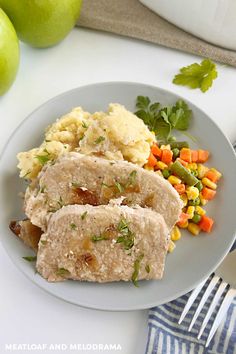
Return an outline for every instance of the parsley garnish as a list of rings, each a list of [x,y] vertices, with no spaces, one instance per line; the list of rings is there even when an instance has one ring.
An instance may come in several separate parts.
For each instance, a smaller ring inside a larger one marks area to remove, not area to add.
[[[45,186],[41,186],[39,190],[39,193],[44,193],[46,188]]]
[[[149,273],[150,273],[150,266],[147,264],[145,267],[146,272]]]
[[[134,265],[134,271],[132,275],[132,278],[131,278],[134,285],[137,287],[139,286],[137,281],[140,268],[140,264],[144,256],[144,254],[140,254],[142,255],[139,255],[137,259],[135,260]]]
[[[81,219],[84,220],[88,213],[86,210],[81,216]]]
[[[37,158],[41,165],[43,165],[47,163],[51,159],[50,156],[49,151],[48,153],[47,149],[45,149],[42,151],[46,154],[42,155],[36,155],[35,158]]]
[[[86,129],[88,128],[88,126],[84,120],[82,123],[82,127]]]
[[[101,136],[99,136],[95,141],[95,142],[93,143],[98,144],[105,140],[105,137]]]
[[[67,275],[70,273],[67,269],[63,268],[59,268],[56,272],[56,275],[62,276]]]
[[[124,190],[124,186],[120,183],[116,181],[114,184],[117,189],[118,189],[119,193],[122,193]]]
[[[36,155],[35,158],[37,158],[41,165],[43,165],[47,163],[50,159],[47,155]]]
[[[57,202],[59,205],[59,207],[63,207],[64,205],[64,203],[61,196],[60,196],[59,200]]]
[[[121,235],[117,238],[116,243],[122,243],[124,247],[125,250],[129,250],[130,249],[134,246],[134,233],[131,232],[128,226],[128,224],[126,220],[125,219],[121,219],[117,227],[117,229]]]
[[[97,236],[95,235],[91,237],[92,242],[95,242],[103,240],[107,240],[107,237],[104,235],[99,235]]]
[[[29,262],[33,262],[37,260],[37,257],[35,256],[26,256],[22,257],[23,259]]]
[[[190,65],[182,68],[180,69],[180,73],[175,76],[172,82],[178,85],[188,86],[193,89],[200,88],[201,92],[206,92],[212,85],[214,80],[217,78],[218,74],[216,68],[216,64],[209,59],[204,59],[200,64],[196,63]]]
[[[176,139],[171,135],[172,130],[174,129],[183,131],[188,129],[191,118],[192,112],[184,101],[178,100],[173,106],[169,106],[161,108],[159,103],[152,103],[148,97],[138,96],[136,102],[136,106],[138,110],[135,114],[140,117],[152,132],[153,130],[157,138],[165,143],[172,141]]]
[[[73,231],[74,230],[77,228],[76,224],[72,223],[71,222],[70,227]]]
[[[135,170],[133,170],[129,175],[128,181],[126,185],[126,187],[133,186],[135,184],[137,175],[137,171]]]
[[[48,241],[44,240],[39,241],[44,245],[48,244],[47,243],[47,242]]]

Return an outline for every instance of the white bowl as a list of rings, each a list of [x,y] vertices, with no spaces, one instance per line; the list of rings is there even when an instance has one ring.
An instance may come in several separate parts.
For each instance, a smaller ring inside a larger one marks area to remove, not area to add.
[[[227,49],[236,50],[236,0],[173,0],[169,1],[165,0],[139,0],[141,2],[159,15],[177,26],[188,32],[193,34],[198,37],[209,42]]]

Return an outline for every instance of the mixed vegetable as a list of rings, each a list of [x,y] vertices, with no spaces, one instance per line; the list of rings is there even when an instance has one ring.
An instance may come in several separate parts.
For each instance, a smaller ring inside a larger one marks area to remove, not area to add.
[[[222,175],[216,168],[208,168],[205,164],[208,160],[209,156],[209,152],[205,150],[191,150],[187,141],[178,142],[170,133],[172,129],[177,129],[181,127],[179,130],[187,130],[191,116],[191,112],[185,102],[181,101],[181,105],[177,102],[174,107],[167,107],[161,108],[158,103],[151,104],[149,99],[142,96],[138,96],[137,101],[137,107],[140,108],[140,102],[145,103],[142,108],[142,112],[138,111],[136,114],[143,119],[146,124],[155,128],[154,132],[159,142],[153,145],[151,149],[147,164],[143,168],[154,171],[169,181],[179,194],[183,202],[183,209],[180,218],[174,227],[171,234],[171,241],[169,247],[169,252],[173,251],[175,247],[175,242],[181,238],[181,233],[180,229],[186,229],[194,236],[198,235],[201,231],[210,233],[213,227],[214,221],[211,217],[207,216],[203,207],[216,196],[217,183]],[[163,122],[171,128],[162,133],[160,142],[158,130],[163,128]],[[150,109],[153,105],[157,112],[153,114],[154,109]],[[177,128],[173,123],[174,121],[178,123]],[[161,113],[167,111],[167,115]]]

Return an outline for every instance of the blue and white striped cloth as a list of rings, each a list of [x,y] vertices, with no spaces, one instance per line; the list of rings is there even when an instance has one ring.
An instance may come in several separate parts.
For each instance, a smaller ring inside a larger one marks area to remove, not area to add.
[[[182,323],[179,326],[178,321],[190,294],[189,293],[173,301],[163,305],[150,309],[148,324],[149,330],[146,350],[146,354],[219,354],[236,354],[236,296],[230,306],[226,315],[211,342],[208,348],[205,348],[206,341],[215,316],[219,307],[215,311],[208,324],[200,340],[197,339],[197,335],[199,331],[201,324],[209,306],[204,306],[191,332],[188,332],[188,328],[202,295],[208,284],[205,285],[189,311]],[[206,304],[209,305],[214,295],[213,291]],[[236,248],[236,243],[235,243],[233,248]]]

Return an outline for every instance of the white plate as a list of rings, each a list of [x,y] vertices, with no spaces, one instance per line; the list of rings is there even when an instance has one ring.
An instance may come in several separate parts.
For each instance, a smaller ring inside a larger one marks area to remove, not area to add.
[[[203,233],[196,237],[186,233],[177,243],[176,250],[167,256],[164,278],[159,281],[141,281],[138,289],[131,283],[124,282],[103,284],[69,281],[58,283],[49,283],[35,272],[34,264],[25,261],[21,258],[32,253],[28,248],[9,231],[8,226],[10,220],[22,217],[22,202],[17,194],[25,189],[25,184],[18,176],[16,154],[20,151],[27,150],[40,144],[46,126],[54,121],[58,117],[70,111],[72,107],[80,105],[86,110],[93,112],[99,110],[105,110],[110,102],[118,102],[125,105],[130,111],[135,111],[135,100],[138,94],[149,96],[152,100],[159,101],[163,104],[172,104],[180,97],[172,93],[158,88],[137,83],[116,82],[91,85],[75,89],[50,100],[36,110],[27,118],[21,124],[10,138],[2,154],[0,164],[0,204],[1,208],[0,219],[0,239],[7,252],[17,268],[23,272],[31,281],[53,295],[72,303],[91,308],[107,310],[132,310],[148,308],[167,302],[191,290],[217,266],[229,250],[233,242],[236,225],[235,211],[236,201],[236,161],[234,152],[228,140],[214,122],[201,110],[189,102],[191,108],[193,112],[193,119],[190,131],[198,140],[198,146],[211,151],[209,165],[217,167],[223,174],[223,178],[219,183],[219,188],[216,199],[207,206],[208,214],[216,220],[213,232],[209,235]]]

